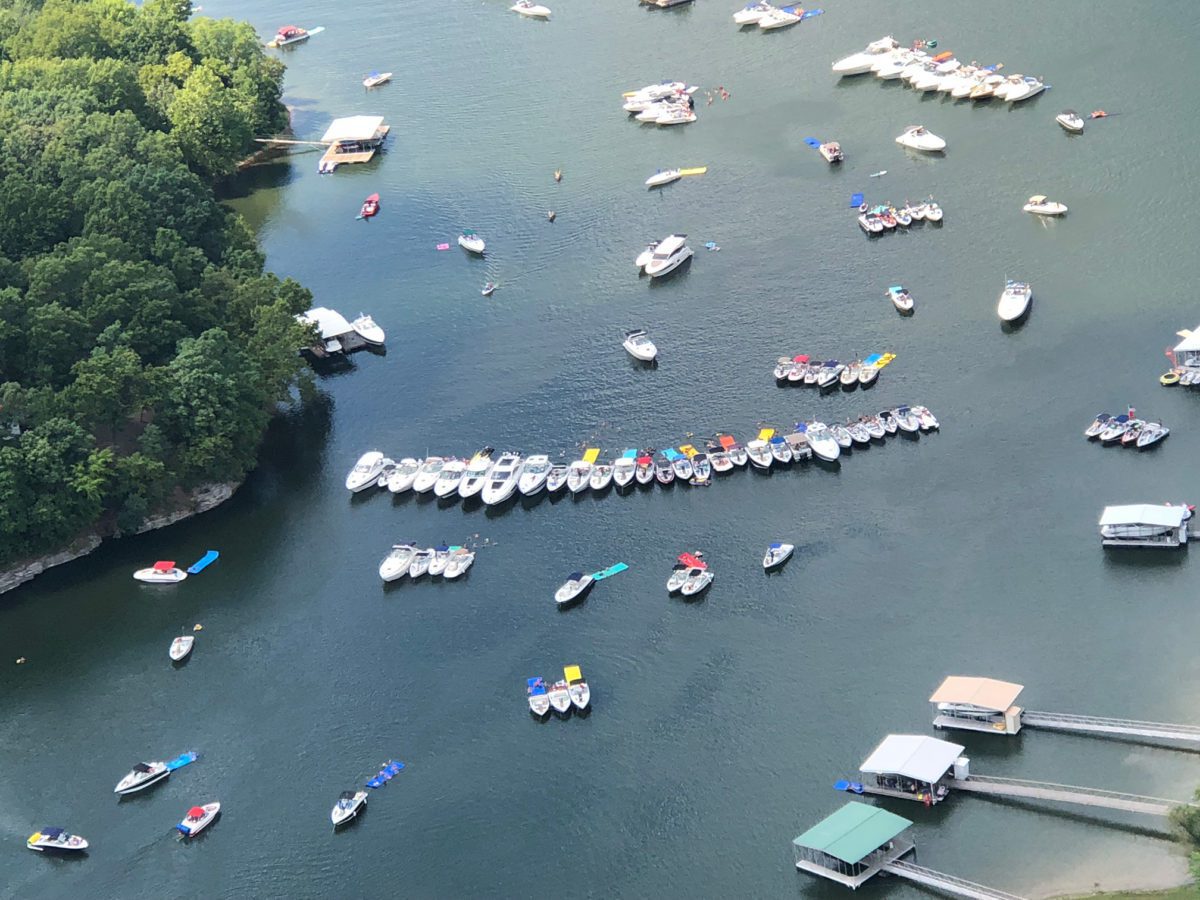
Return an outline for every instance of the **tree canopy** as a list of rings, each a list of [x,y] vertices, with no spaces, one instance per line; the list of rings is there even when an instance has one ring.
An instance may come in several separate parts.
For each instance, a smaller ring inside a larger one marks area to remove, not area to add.
[[[281,98],[283,65],[267,56],[249,24],[192,17],[190,0],[146,0],[139,7],[123,0],[0,0],[0,562],[52,550],[107,517],[120,528],[132,528],[180,487],[242,477],[251,466],[272,408],[287,397],[301,366],[296,350],[307,337],[293,317],[312,303],[302,286],[263,271],[264,259],[247,225],[216,201],[211,186],[254,150],[253,136],[278,132],[288,120]]]

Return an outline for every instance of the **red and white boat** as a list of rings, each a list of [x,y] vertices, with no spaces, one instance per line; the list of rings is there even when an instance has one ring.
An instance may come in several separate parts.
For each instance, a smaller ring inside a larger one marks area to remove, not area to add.
[[[292,25],[286,25],[279,28],[274,38],[267,43],[267,47],[277,48],[292,45],[306,41],[312,36],[323,31],[324,27],[319,27],[308,30]]]
[[[380,207],[379,194],[375,192],[366,198],[361,207],[357,219],[367,219],[374,216],[378,213]]]
[[[187,573],[177,567],[175,561],[158,561],[151,567],[138,570],[132,576],[137,580],[148,583],[178,583],[187,578]]]
[[[182,821],[174,827],[185,837],[194,837],[214,821],[220,811],[221,805],[218,801],[200,806],[194,806],[190,808]]]

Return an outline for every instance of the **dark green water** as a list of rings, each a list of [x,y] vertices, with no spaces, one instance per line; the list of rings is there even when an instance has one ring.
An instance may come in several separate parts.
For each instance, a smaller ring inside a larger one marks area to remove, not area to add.
[[[502,0],[432,5],[354,2],[333,6],[267,0],[250,13],[264,36],[287,21],[328,30],[287,56],[297,133],[316,138],[335,114],[384,113],[394,133],[380,161],[319,179],[314,153],[254,172],[235,204],[261,231],[272,270],[301,279],[325,306],[373,313],[389,334],[389,352],[322,381],[323,401],[272,431],[261,469],[227,507],[186,524],[109,547],[0,601],[0,894],[25,897],[845,896],[792,868],[790,839],[843,801],[832,789],[888,732],[930,733],[927,696],[946,673],[984,674],[1023,682],[1031,708],[1200,723],[1193,561],[1186,555],[1108,556],[1100,550],[1094,523],[1106,503],[1196,499],[1197,396],[1156,385],[1175,330],[1197,324],[1190,267],[1198,234],[1190,206],[1198,173],[1188,65],[1200,30],[1194,5],[1164,1],[1122,14],[1087,3],[831,3],[824,16],[779,34],[738,33],[717,0],[670,13],[558,0],[550,24],[519,20]],[[727,477],[711,487],[516,505],[501,513],[381,494],[349,499],[342,478],[361,451],[469,453],[482,444],[558,454],[588,440],[609,452],[816,416],[829,421],[907,401],[931,406],[943,433],[856,452],[839,468]],[[1185,861],[1152,821],[958,797],[934,810],[891,804],[915,821],[920,863],[1027,895],[1181,879]],[[1200,779],[1195,753],[1046,733],[964,738],[975,771],[1185,798]],[[828,64],[888,31],[1045,77],[1054,89],[1021,107],[970,107],[861,78],[834,84]],[[848,357],[887,349],[899,355],[872,391],[830,395],[775,388],[768,369],[781,352]],[[380,586],[375,566],[394,539],[465,541],[487,542],[463,583]],[[688,128],[656,129],[625,121],[619,93],[668,76],[731,89]],[[594,688],[592,716],[537,724],[524,709],[523,678],[579,662]],[[866,242],[845,205],[856,189],[877,200],[937,195],[946,224]],[[1131,403],[1174,429],[1153,453],[1090,447],[1079,435],[1095,414]],[[637,280],[631,261],[646,240],[676,229],[723,246],[661,286]],[[328,807],[390,756],[409,765],[344,835],[329,832]],[[202,758],[144,796],[118,804],[110,790],[135,760],[166,758],[193,747]],[[674,555],[706,549],[718,579],[701,604],[669,600],[662,586]],[[129,572],[163,556],[189,562],[211,546],[223,552],[214,568],[172,590],[137,586]],[[584,606],[559,615],[550,597],[566,573],[623,560],[632,568],[597,588]],[[87,860],[46,860],[22,847],[41,824],[63,824],[93,841]],[[1006,274],[1033,282],[1036,306],[1023,330],[1002,333],[994,306]],[[170,830],[190,804],[220,798],[224,819],[187,847]],[[950,141],[944,160],[909,158],[892,138],[916,121]],[[649,327],[662,352],[658,370],[635,369],[618,345],[622,328]],[[1052,120],[1065,106],[1122,113],[1071,139]],[[709,173],[648,195],[641,180],[667,165],[709,165]],[[432,249],[466,226],[489,240],[486,262]],[[192,661],[173,671],[165,654],[173,633],[203,622]],[[1066,220],[1042,223],[1019,210],[1033,192],[1069,203]],[[763,577],[761,551],[774,538],[799,545],[782,575]],[[807,135],[841,140],[849,160],[833,171],[802,144]],[[901,281],[917,296],[916,316],[898,319],[882,292]],[[367,96],[358,82],[373,67],[397,72],[394,83]],[[370,224],[352,219],[363,196],[379,190],[384,211]],[[913,888],[883,883],[867,894],[915,898]],[[216,0],[208,13],[247,15],[245,5]],[[490,301],[477,294],[488,278],[502,286]]]

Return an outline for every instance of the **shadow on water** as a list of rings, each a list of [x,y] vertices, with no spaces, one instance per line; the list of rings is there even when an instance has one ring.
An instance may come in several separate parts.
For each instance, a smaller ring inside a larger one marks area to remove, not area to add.
[[[1106,566],[1119,566],[1123,569],[1133,568],[1154,569],[1162,569],[1180,567],[1186,559],[1187,544],[1177,550],[1171,549],[1163,550],[1156,548],[1103,546],[1104,554],[1104,562]]]
[[[1083,824],[1115,829],[1134,835],[1167,840],[1173,840],[1170,831],[1165,827],[1160,829],[1118,821],[1100,814],[1088,814],[1067,809],[1051,804],[986,794],[974,794],[976,798],[1007,807],[1055,817]]]
[[[288,157],[282,157],[256,165],[250,166],[218,184],[218,199],[222,201],[248,198],[262,190],[271,190],[283,188],[294,181],[298,176]]]

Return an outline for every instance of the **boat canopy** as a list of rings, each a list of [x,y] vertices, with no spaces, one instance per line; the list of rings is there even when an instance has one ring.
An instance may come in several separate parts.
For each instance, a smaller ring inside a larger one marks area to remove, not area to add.
[[[964,746],[926,736],[908,735],[888,735],[860,766],[860,771],[867,774],[897,775],[929,784],[935,784],[945,775],[964,750]]]
[[[1178,528],[1190,516],[1190,510],[1185,506],[1142,504],[1137,505],[1115,506],[1106,507],[1100,519],[1099,526],[1136,525],[1146,525]]]
[[[337,337],[353,331],[352,327],[343,315],[329,308],[317,307],[309,310],[303,314],[296,316],[297,321],[306,324],[316,325],[323,340]]]
[[[801,354],[793,357],[793,362],[801,363],[805,363],[809,362],[810,358],[807,354]]]
[[[1030,197],[1028,202],[1031,204],[1039,204],[1044,203],[1047,199],[1047,195],[1035,195]]]
[[[277,34],[285,37],[289,37],[303,32],[304,30],[297,26],[291,25],[284,25],[278,29]]]
[[[693,554],[685,552],[678,557],[681,563],[688,567],[706,569],[708,564]]]
[[[152,771],[152,767],[145,763],[139,762],[133,766],[133,771],[141,773],[148,773]],[[174,639],[179,641],[179,638]]]
[[[579,681],[583,681],[580,667],[576,665],[564,667],[564,677],[570,684]]]
[[[341,800],[353,800],[356,796],[355,792],[351,791],[343,791],[338,798]]]
[[[65,834],[65,830],[60,827],[44,827],[39,832],[41,836],[53,839]]]
[[[194,806],[188,810],[187,818],[192,819],[198,819],[203,817],[206,813],[204,807]]]
[[[911,821],[886,810],[862,803],[852,801],[793,840],[795,846],[823,853],[850,865],[857,864],[870,854],[882,847],[912,825]]]
[[[568,576],[568,581],[578,581],[584,577],[582,572],[577,571],[572,573]]]
[[[640,465],[644,465],[652,462],[653,461],[651,456],[644,455],[636,457],[636,462]]]
[[[1200,325],[1193,331],[1183,331],[1179,332],[1180,336],[1185,339],[1173,348],[1175,352],[1194,351],[1200,351]]]
[[[168,572],[175,568],[175,561],[163,561],[159,560],[154,564],[153,569],[158,572]]]
[[[993,712],[1005,712],[1011,707],[1023,689],[1023,685],[984,677],[948,676],[929,699],[933,703],[946,703],[963,706],[970,706]]]
[[[384,117],[380,116],[359,115],[335,119],[329,126],[321,139],[321,143],[334,143],[360,141],[366,141],[374,139],[383,124]]]
[[[798,432],[794,432],[786,436],[787,443],[794,448],[806,447],[808,442],[807,435],[806,433]]]

